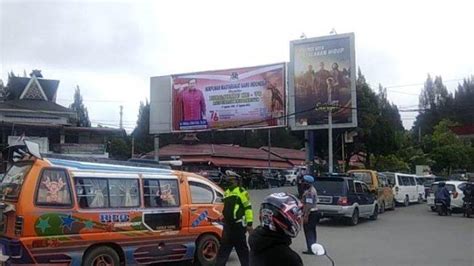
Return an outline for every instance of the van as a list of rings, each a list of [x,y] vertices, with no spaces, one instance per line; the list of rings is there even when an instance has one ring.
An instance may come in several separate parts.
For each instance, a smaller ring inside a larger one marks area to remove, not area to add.
[[[379,209],[379,213],[383,213],[386,209],[395,210],[395,205],[394,194],[391,188],[388,183],[387,177],[384,175],[375,171],[371,170],[359,169],[361,170],[351,170],[347,172],[355,179],[366,183],[368,186],[371,192],[376,193]]]
[[[422,203],[424,198],[424,187],[418,184],[415,175],[406,174],[402,173],[391,173],[387,172],[383,174],[387,177],[389,182],[392,187],[396,203],[402,205],[407,206],[411,203]]]
[[[28,154],[24,153],[22,158],[12,164],[0,184],[0,226],[0,258],[12,264],[21,264],[122,265],[131,265],[196,260],[202,265],[214,265],[223,228],[219,222],[223,208],[223,190],[210,181],[195,174],[148,167],[139,167],[75,161],[53,158],[42,158],[40,154],[35,152],[34,143],[28,143]]]

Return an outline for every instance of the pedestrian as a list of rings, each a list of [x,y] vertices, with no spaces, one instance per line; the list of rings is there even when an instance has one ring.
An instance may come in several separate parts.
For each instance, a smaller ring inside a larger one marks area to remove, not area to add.
[[[302,198],[303,204],[303,226],[306,240],[307,250],[302,252],[305,254],[313,254],[311,248],[312,244],[317,243],[317,238],[316,225],[318,221],[317,204],[317,192],[314,186],[313,187],[314,180],[313,176],[309,175],[304,175],[302,184],[304,191]]]
[[[253,214],[249,194],[240,184],[240,177],[230,171],[226,172],[230,186],[225,190],[224,197],[224,207],[223,211],[224,221],[224,226],[216,263],[217,266],[224,266],[228,259],[233,248],[235,248],[241,265],[244,266],[249,266],[249,251],[247,243],[246,232],[252,232]]]
[[[285,193],[273,193],[264,199],[260,207],[260,226],[256,228],[254,232],[249,236],[250,254],[250,266],[272,266],[276,265],[303,266],[302,258],[294,251],[290,247],[292,238],[296,237],[301,229],[302,214],[302,203],[293,195]]]

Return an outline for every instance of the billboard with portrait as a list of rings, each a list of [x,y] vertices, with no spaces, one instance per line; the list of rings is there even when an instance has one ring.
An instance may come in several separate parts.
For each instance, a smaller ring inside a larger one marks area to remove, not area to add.
[[[171,123],[172,131],[189,131],[237,129],[286,126],[286,120],[284,116],[286,111],[285,78],[285,63],[243,68],[171,75],[171,112],[172,116]]]
[[[332,108],[332,127],[336,128],[357,127],[355,73],[354,34],[341,34],[330,36],[292,41],[290,45],[291,60],[289,68],[289,91],[290,125],[293,130],[304,130],[328,128],[328,109]]]

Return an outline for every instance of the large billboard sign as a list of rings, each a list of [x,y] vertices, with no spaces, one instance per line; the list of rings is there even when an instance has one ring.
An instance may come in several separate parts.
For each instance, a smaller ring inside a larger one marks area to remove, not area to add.
[[[285,63],[270,65],[213,71],[174,75],[171,76],[171,109],[172,119],[171,123],[172,131],[195,131],[219,129],[238,129],[285,126],[286,122]]]
[[[332,128],[357,127],[356,103],[354,35],[350,33],[316,38],[296,40],[290,43],[289,88],[289,104],[290,118],[290,125],[293,130],[307,130],[328,128],[328,110],[332,108]]]

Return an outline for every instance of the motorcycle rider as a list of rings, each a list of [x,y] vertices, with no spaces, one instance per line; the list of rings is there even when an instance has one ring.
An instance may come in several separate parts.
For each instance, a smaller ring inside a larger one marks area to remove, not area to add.
[[[296,237],[301,229],[302,215],[302,204],[295,196],[285,193],[273,193],[265,198],[262,203],[260,209],[260,221],[261,225],[254,230],[249,237],[250,253],[250,266],[262,266],[285,265],[298,266],[303,265],[301,257],[294,251],[290,247],[292,238]]]
[[[440,202],[445,204],[447,209],[449,215],[450,210],[450,206],[451,200],[450,193],[446,186],[445,182],[440,182],[438,185],[438,189],[435,196],[435,202]]]

